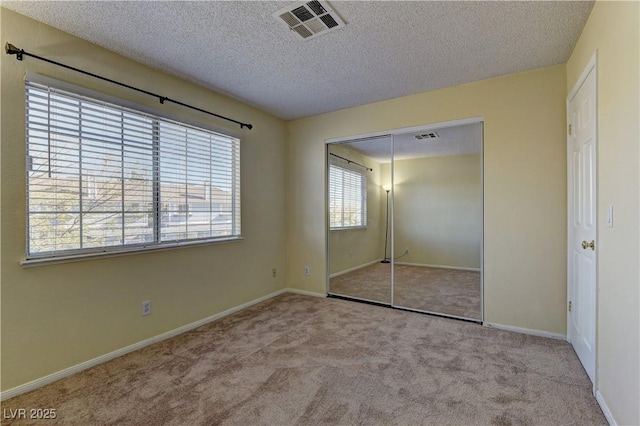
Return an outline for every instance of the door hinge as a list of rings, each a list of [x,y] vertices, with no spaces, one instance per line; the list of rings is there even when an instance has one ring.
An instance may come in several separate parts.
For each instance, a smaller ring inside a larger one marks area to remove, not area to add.
[[[568,127],[568,134],[571,135],[572,135],[572,124],[569,124]]]
[[[572,310],[572,303],[570,300],[568,303],[568,311],[571,312]]]

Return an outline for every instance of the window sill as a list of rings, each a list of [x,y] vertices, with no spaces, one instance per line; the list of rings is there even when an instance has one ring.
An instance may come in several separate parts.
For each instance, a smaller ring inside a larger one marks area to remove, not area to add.
[[[144,247],[138,247],[130,249],[121,249],[101,252],[49,257],[27,259],[20,262],[22,268],[27,268],[51,265],[65,263],[79,262],[81,261],[124,256],[169,250],[207,245],[213,245],[231,243],[244,240],[244,237],[229,237],[231,238],[212,240],[189,242],[183,242]]]
[[[334,228],[330,228],[330,232],[337,231],[358,230],[366,230],[367,228],[367,226],[354,226],[352,227],[346,227]]]

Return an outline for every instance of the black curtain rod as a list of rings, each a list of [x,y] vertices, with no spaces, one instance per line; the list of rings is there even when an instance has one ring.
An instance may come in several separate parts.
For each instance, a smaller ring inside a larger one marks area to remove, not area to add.
[[[219,118],[238,124],[241,128],[241,129],[245,127],[249,129],[253,128],[252,124],[245,123],[217,114],[188,104],[148,91],[92,73],[52,60],[27,52],[9,43],[6,43],[5,49],[7,55],[16,55],[17,60],[22,61],[24,56],[28,56],[46,62],[71,70],[114,84],[157,98],[161,104],[169,102]]]
[[[348,159],[332,153],[329,154],[348,162],[350,164],[354,164],[358,166],[362,167],[369,171],[373,171],[373,169],[366,166],[358,163],[354,161]]]

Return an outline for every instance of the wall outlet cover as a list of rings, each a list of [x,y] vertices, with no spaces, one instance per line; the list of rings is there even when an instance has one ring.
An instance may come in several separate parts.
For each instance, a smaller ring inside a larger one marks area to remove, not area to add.
[[[151,302],[149,301],[145,301],[143,302],[142,303],[142,316],[150,315],[151,313]]]

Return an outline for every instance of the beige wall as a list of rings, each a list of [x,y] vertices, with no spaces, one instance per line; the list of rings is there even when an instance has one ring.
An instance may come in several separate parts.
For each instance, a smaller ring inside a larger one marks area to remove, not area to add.
[[[594,50],[598,49],[599,222],[598,389],[618,424],[639,424],[639,274],[638,108],[638,2],[618,3],[598,2],[568,64],[381,102],[286,123],[240,103],[146,67],[1,8],[1,46],[8,41],[26,49],[154,91],[255,124],[255,129],[242,132],[243,230],[246,239],[241,242],[26,269],[18,265],[24,257],[25,226],[24,135],[24,72],[32,71],[157,108],[153,99],[27,58],[22,62],[1,54],[1,75],[0,249],[1,253],[2,391],[213,314],[287,286],[324,293],[326,277],[325,139],[478,116],[485,119],[485,321],[564,334],[566,330],[566,179],[565,98]],[[167,105],[166,110],[236,132],[238,128]],[[615,205],[615,228],[606,228],[603,221],[608,204]],[[153,315],[140,317],[140,301],[153,301]],[[311,276],[303,276],[303,266],[311,266]],[[278,278],[271,278],[271,267],[278,267]]]
[[[566,167],[565,122],[566,72],[564,64],[552,67],[468,84],[343,110],[288,122],[287,157],[287,224],[288,282],[291,287],[323,293],[325,286],[325,209],[324,190],[318,190],[325,185],[324,143],[327,139],[478,116],[484,116],[485,218],[485,321],[561,334],[566,334]],[[302,276],[305,264],[311,267],[311,277]]]
[[[409,248],[408,254],[398,258],[396,262],[429,265],[474,268],[481,268],[482,220],[481,173],[481,158],[478,154],[423,158],[394,161],[394,223],[395,257],[402,255],[405,248]]]
[[[25,257],[25,196],[24,73],[31,71],[150,106],[236,132],[240,131],[237,126],[171,105],[161,106],[152,98],[28,58],[21,62],[4,54],[0,55],[2,99],[1,162],[1,252],[2,391],[11,388],[252,300],[283,288],[285,271],[284,126],[282,121],[238,102],[141,65],[62,32],[1,8],[1,45],[10,42],[29,51],[51,58],[253,124],[255,129],[242,131],[242,224],[245,241],[24,269],[18,264]],[[152,300],[153,314],[143,318],[140,314],[142,300]],[[279,276],[272,279],[270,270],[278,267]]]
[[[346,144],[333,144],[329,146],[330,152],[367,166],[373,170],[364,172],[367,179],[367,226],[363,229],[354,229],[334,230],[329,232],[329,266],[330,274],[338,273],[352,269],[382,258],[384,246],[384,219],[381,203],[385,202],[382,193],[380,176],[381,164],[352,149]],[[329,161],[343,167],[361,172],[365,169],[354,166],[350,166],[344,161],[330,156]]]
[[[597,105],[598,159],[597,203],[598,227],[597,243],[598,247],[597,381],[597,387],[617,424],[640,424],[640,283],[639,260],[640,256],[639,203],[639,165],[640,69],[639,40],[640,2],[597,2],[582,34],[567,64],[567,87],[570,91],[596,49],[598,53],[597,71],[598,99]],[[614,227],[609,229],[606,224],[608,205],[614,205]]]

